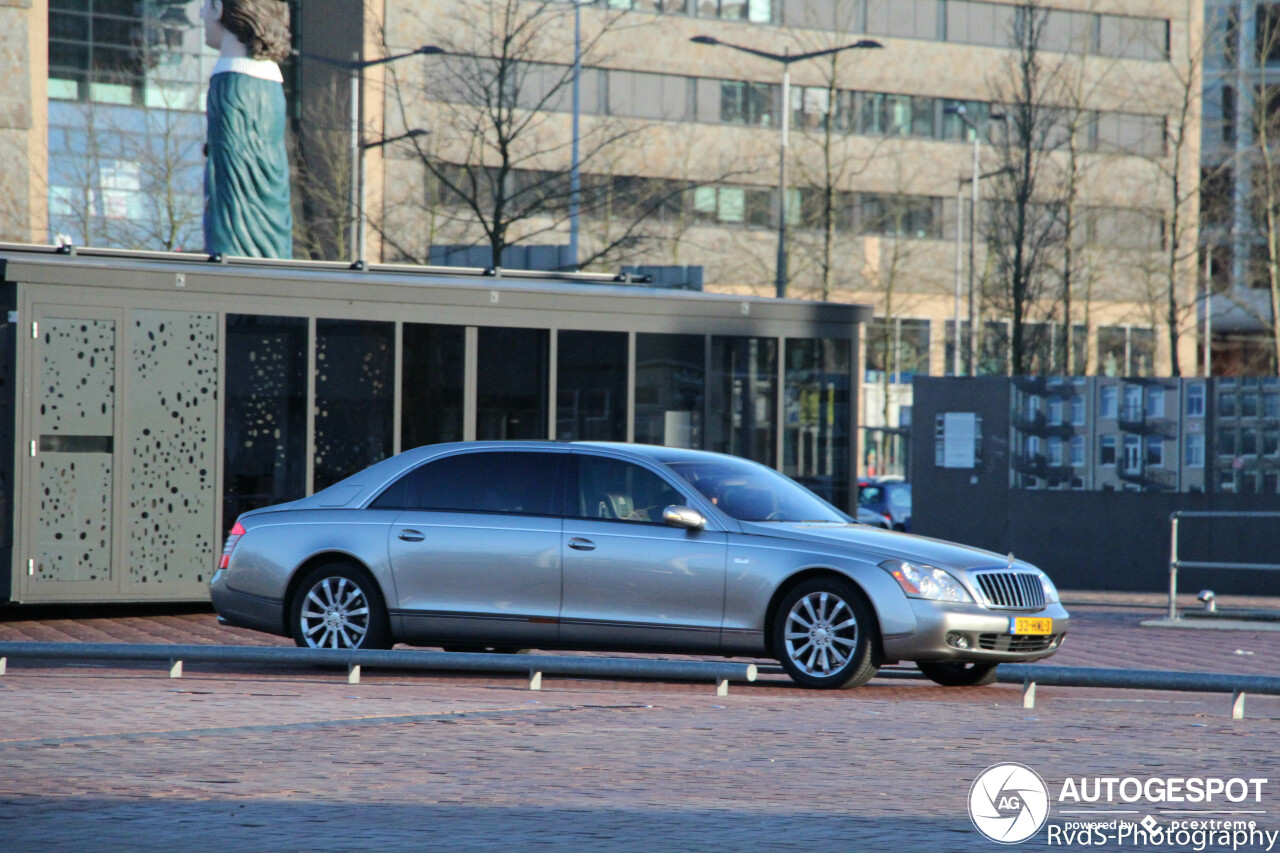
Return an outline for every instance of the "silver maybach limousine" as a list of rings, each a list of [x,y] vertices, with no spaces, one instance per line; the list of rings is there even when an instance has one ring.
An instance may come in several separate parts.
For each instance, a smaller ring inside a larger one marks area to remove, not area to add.
[[[940,684],[984,684],[994,680],[996,663],[1042,659],[1058,649],[1069,623],[1056,590],[1044,573],[1026,562],[953,543],[865,527],[773,469],[738,458],[706,452],[643,445],[537,442],[475,442],[427,446],[399,454],[303,500],[245,513],[235,523],[210,590],[222,622],[292,637],[301,646],[385,648],[396,642],[466,650],[575,649],[776,657],[795,681],[810,687],[848,687],[866,682],[885,662],[912,661]]]

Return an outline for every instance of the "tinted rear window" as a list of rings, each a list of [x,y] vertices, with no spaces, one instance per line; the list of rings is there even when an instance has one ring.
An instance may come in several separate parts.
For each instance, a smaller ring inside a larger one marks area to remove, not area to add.
[[[425,464],[407,474],[381,494],[372,504],[371,508],[397,508],[440,511],[540,515],[558,515],[561,454],[545,452],[478,452],[459,454]]]

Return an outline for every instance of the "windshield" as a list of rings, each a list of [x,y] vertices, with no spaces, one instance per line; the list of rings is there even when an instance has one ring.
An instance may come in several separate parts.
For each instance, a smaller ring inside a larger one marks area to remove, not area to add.
[[[680,476],[718,508],[737,520],[759,522],[824,522],[849,523],[850,518],[792,480],[770,469],[746,461],[726,457],[712,461],[682,462],[669,462],[665,465]]]

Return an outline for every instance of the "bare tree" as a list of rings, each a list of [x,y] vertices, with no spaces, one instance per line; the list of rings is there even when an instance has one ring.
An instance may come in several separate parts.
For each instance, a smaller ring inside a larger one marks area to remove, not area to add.
[[[574,197],[569,166],[572,135],[567,132],[567,110],[573,82],[573,63],[565,61],[563,35],[571,31],[572,5],[544,0],[458,0],[459,9],[437,25],[422,25],[446,55],[427,60],[429,71],[416,86],[393,68],[388,68],[388,99],[398,121],[406,127],[419,124],[419,117],[428,118],[433,138],[429,144],[413,139],[422,169],[449,203],[440,207],[441,215],[455,219],[458,232],[478,227],[498,264],[506,246],[564,229]],[[579,164],[583,175],[604,172],[609,153],[624,139],[643,130],[639,125],[592,115],[581,124]],[[584,69],[602,60],[607,36],[623,26],[621,13],[584,9],[581,45]],[[579,263],[584,266],[634,243],[636,228],[622,228]],[[608,194],[579,192],[581,209],[608,202]],[[651,211],[642,204],[639,220]]]
[[[1061,200],[1050,160],[1052,150],[1061,143],[1063,109],[1053,103],[1057,87],[1056,66],[1047,62],[1041,48],[1049,13],[1037,0],[1017,6],[1011,29],[1012,54],[1002,75],[990,86],[1007,113],[1006,131],[997,141],[996,151],[1001,165],[994,175],[995,201],[989,209],[987,242],[995,273],[994,292],[987,294],[989,301],[1012,322],[1010,364],[1014,376],[1028,373],[1042,326],[1032,326],[1032,319],[1044,306],[1051,276],[1051,256],[1062,244]]]
[[[1277,161],[1273,141],[1280,142],[1280,86],[1268,82],[1266,70],[1270,61],[1280,56],[1280,19],[1272,7],[1259,5],[1256,24],[1257,76],[1252,82],[1252,106],[1248,113],[1251,136],[1247,159],[1239,166],[1249,170],[1250,184],[1249,206],[1252,218],[1264,241],[1265,251],[1262,261],[1267,298],[1265,307],[1258,305],[1245,294],[1233,296],[1233,301],[1262,324],[1268,338],[1270,371],[1280,370],[1280,165]]]

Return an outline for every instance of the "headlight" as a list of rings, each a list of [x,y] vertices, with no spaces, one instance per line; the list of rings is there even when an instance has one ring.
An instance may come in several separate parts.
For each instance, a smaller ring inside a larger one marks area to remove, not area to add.
[[[1058,591],[1053,583],[1045,573],[1041,572],[1039,577],[1047,604],[1056,604],[1060,602],[1060,597]]]
[[[900,560],[888,560],[878,565],[893,576],[908,596],[933,600],[957,602],[969,602],[973,600],[967,591],[953,576],[941,569]]]

